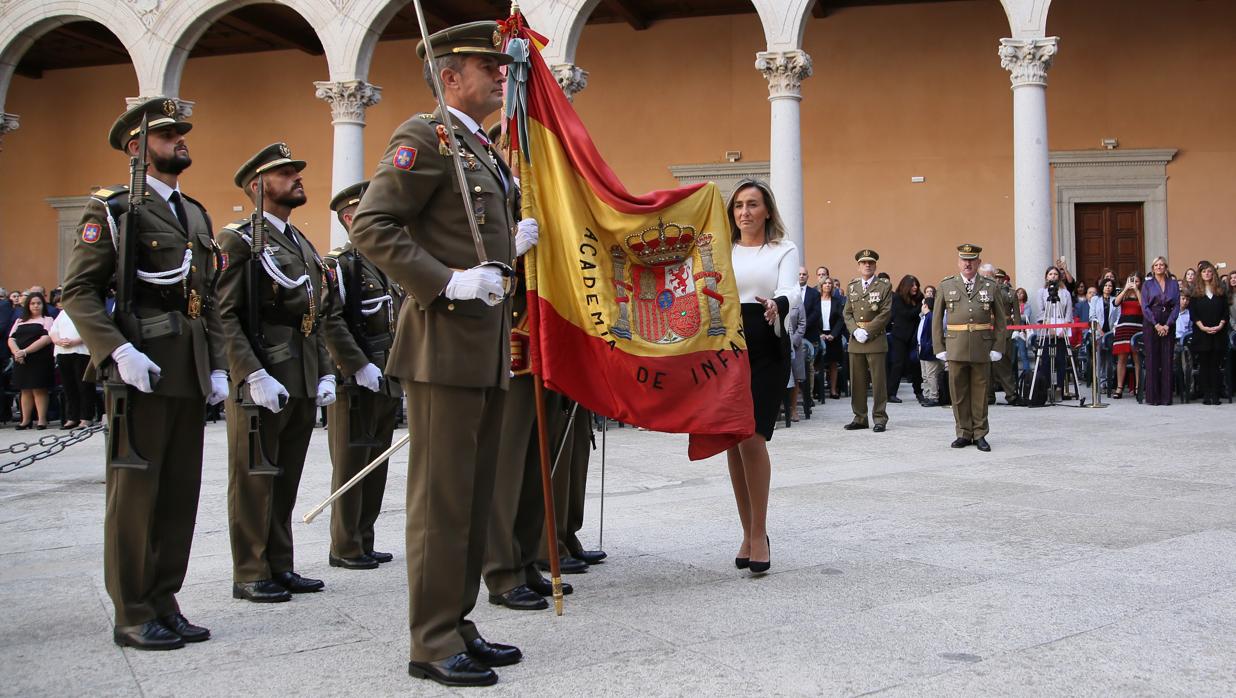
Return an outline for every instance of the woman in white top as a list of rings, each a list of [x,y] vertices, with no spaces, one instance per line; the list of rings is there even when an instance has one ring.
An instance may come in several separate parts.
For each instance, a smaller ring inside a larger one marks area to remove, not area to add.
[[[61,378],[64,400],[64,409],[62,413],[62,430],[91,425],[95,416],[95,383],[85,381],[84,375],[90,359],[89,352],[68,313],[63,308],[53,321],[49,332],[54,348],[54,354]]]
[[[736,567],[758,573],[766,572],[770,566],[769,542],[766,531],[766,520],[771,468],[766,442],[771,439],[777,414],[790,372],[789,336],[780,325],[798,299],[797,271],[801,263],[796,245],[784,238],[784,227],[777,213],[775,201],[767,184],[746,179],[738,184],[728,204],[733,246],[732,254],[733,270],[742,308],[743,323],[750,365],[756,433],[727,451],[727,459],[743,531],[743,540],[735,560]]]

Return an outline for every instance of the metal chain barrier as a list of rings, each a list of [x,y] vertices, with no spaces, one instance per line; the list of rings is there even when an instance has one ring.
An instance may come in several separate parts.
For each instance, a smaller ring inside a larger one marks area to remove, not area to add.
[[[33,442],[18,442],[8,447],[0,448],[0,455],[7,454],[20,454],[37,447],[44,449],[0,465],[0,474],[6,474],[26,467],[36,462],[58,454],[68,447],[86,440],[95,434],[106,430],[105,424],[101,423],[88,427],[74,430],[65,435],[52,434],[44,436]]]

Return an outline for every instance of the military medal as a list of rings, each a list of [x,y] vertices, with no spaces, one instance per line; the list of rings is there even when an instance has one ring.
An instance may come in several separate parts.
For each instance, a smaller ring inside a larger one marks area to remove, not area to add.
[[[879,292],[873,292],[869,294],[869,298],[870,302],[875,303],[879,303],[881,295]]]
[[[196,319],[201,316],[202,306],[202,300],[201,296],[196,289],[191,289],[188,296],[187,315],[190,319]]]
[[[439,151],[442,156],[449,157],[451,153],[450,152],[448,134],[446,127],[442,124],[436,124],[436,132],[439,142]]]
[[[486,213],[484,201],[478,196],[474,201],[474,211],[476,223],[479,225],[485,225]]]

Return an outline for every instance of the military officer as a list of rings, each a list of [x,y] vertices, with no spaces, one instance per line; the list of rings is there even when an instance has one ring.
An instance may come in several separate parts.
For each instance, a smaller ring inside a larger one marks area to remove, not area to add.
[[[524,280],[522,274],[511,304],[511,379],[502,418],[494,493],[485,557],[482,569],[490,603],[517,610],[539,610],[549,608],[544,596],[552,595],[552,586],[537,569],[535,564],[544,529],[544,504],[542,487],[533,377],[530,366],[528,321]],[[552,459],[557,451],[567,419],[563,407],[565,401],[560,394],[545,390],[547,433]],[[563,594],[572,593],[571,585],[563,583]]]
[[[357,211],[350,236],[356,248],[410,293],[398,323],[386,373],[398,377],[408,395],[411,448],[408,479],[406,536],[411,638],[410,675],[449,685],[492,685],[498,678],[491,668],[516,663],[523,657],[518,648],[486,642],[468,617],[478,593],[493,491],[504,399],[509,380],[509,309],[503,272],[536,241],[536,221],[517,221],[510,170],[490,145],[479,124],[501,106],[504,78],[499,68],[512,59],[501,51],[497,22],[475,22],[448,28],[430,37],[448,110],[413,117],[396,129]],[[460,158],[485,260],[478,259],[477,242],[462,202],[453,159]],[[460,145],[455,153],[449,148],[448,129],[452,129]],[[427,81],[433,77],[426,61]]]
[[[583,524],[585,495],[588,467],[593,446],[592,423],[592,413],[580,406],[570,424],[570,433],[564,437],[566,441],[558,466],[553,476],[553,485],[556,514],[557,547],[560,560],[560,570],[564,573],[575,573],[586,572],[589,566],[599,564],[608,556],[603,550],[586,550],[577,535]],[[543,561],[538,562],[542,569],[549,570],[548,559],[543,557]],[[548,544],[542,543],[542,556],[548,555]]]
[[[256,204],[260,186],[264,205],[264,243],[254,266],[252,220],[229,224],[216,236],[226,260],[219,284],[221,318],[234,393],[247,396],[249,407],[233,404],[227,415],[229,444],[228,512],[233,564],[233,597],[255,602],[288,602],[292,594],[320,591],[325,584],[294,572],[291,516],[318,407],[334,403],[336,378],[321,335],[326,331],[347,334],[326,278],[325,265],[306,236],[288,221],[293,210],[307,202],[300,173],[307,163],[293,158],[286,143],[274,143],[260,150],[239,168],[233,180]],[[251,298],[251,286],[256,284],[257,308]]]
[[[1007,350],[1000,361],[993,361],[990,366],[991,370],[988,384],[989,394],[988,403],[995,404],[995,390],[998,388],[1004,392],[1007,404],[1016,406],[1021,404],[1014,378],[1015,373],[1013,366],[1014,352]],[[1015,311],[1015,296],[1006,274],[989,263],[984,263],[979,268],[979,275],[994,280],[1003,305],[1008,312],[1006,319],[1006,326],[1020,324],[1014,317]],[[1012,345],[1012,332],[1006,329],[1004,333],[1004,346],[1009,349]]]
[[[843,316],[851,337],[848,346],[852,399],[853,421],[843,427],[848,430],[868,429],[867,398],[867,382],[869,376],[873,393],[872,417],[874,421],[873,432],[885,432],[888,419],[887,410],[886,366],[887,344],[886,329],[891,316],[892,286],[888,280],[876,277],[876,269],[879,256],[874,250],[864,249],[855,254],[860,276],[849,282]]]
[[[949,384],[957,438],[950,444],[955,449],[973,444],[981,451],[991,451],[990,446],[985,438],[988,432],[988,381],[991,363],[1000,361],[1004,353],[1008,313],[996,281],[977,275],[982,248],[971,243],[958,246],[958,266],[960,273],[943,279],[938,286],[933,314],[932,340],[939,359],[948,362]]]
[[[110,458],[105,474],[104,561],[105,585],[115,607],[114,643],[143,650],[166,650],[209,639],[210,631],[187,621],[174,598],[184,582],[200,492],[205,404],[223,401],[228,393],[219,317],[212,295],[218,260],[206,209],[180,191],[177,176],[192,164],[185,138],[192,126],[178,117],[176,101],[160,96],[132,107],[117,120],[109,133],[109,145],[131,157],[139,153],[142,118],[148,123],[145,193],[135,213],[129,214],[129,187],[117,186],[94,191],[79,223],[64,282],[63,302],[91,353],[90,373],[103,373],[108,379],[110,438],[127,440],[145,465],[125,463]],[[113,278],[122,272],[118,250],[125,249],[121,233],[127,233],[130,215],[135,215],[135,276],[124,282],[133,310],[118,308],[114,319],[103,302]],[[115,400],[126,399],[122,417]]]
[[[394,336],[395,322],[402,300],[402,291],[375,265],[347,243],[329,253],[324,261],[341,302],[342,316],[349,331],[345,334],[326,333],[326,345],[342,375],[348,377],[334,404],[328,407],[329,442],[333,468],[332,489],[339,488],[390,446],[402,392],[397,380],[384,378],[383,372]],[[381,508],[387,475],[386,463],[372,470],[363,481],[332,503],[331,544],[328,560],[331,566],[349,569],[372,569],[393,559],[393,554],[374,550],[374,526]],[[356,183],[339,192],[329,204],[345,229],[350,229],[354,213],[369,182]]]

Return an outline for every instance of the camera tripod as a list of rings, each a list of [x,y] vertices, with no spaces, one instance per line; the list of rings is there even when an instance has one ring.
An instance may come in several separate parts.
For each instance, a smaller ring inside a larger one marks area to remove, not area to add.
[[[1029,394],[1034,395],[1040,375],[1040,368],[1042,364],[1039,359],[1043,351],[1047,350],[1048,376],[1049,386],[1047,392],[1047,405],[1055,405],[1062,401],[1063,396],[1057,394],[1057,391],[1068,387],[1068,381],[1071,374],[1073,388],[1078,398],[1084,400],[1081,396],[1076,359],[1072,347],[1066,337],[1062,337],[1057,334],[1058,330],[1050,329],[1044,342],[1037,347]],[[1066,371],[1062,386],[1056,386],[1058,348],[1064,347],[1067,359]]]

